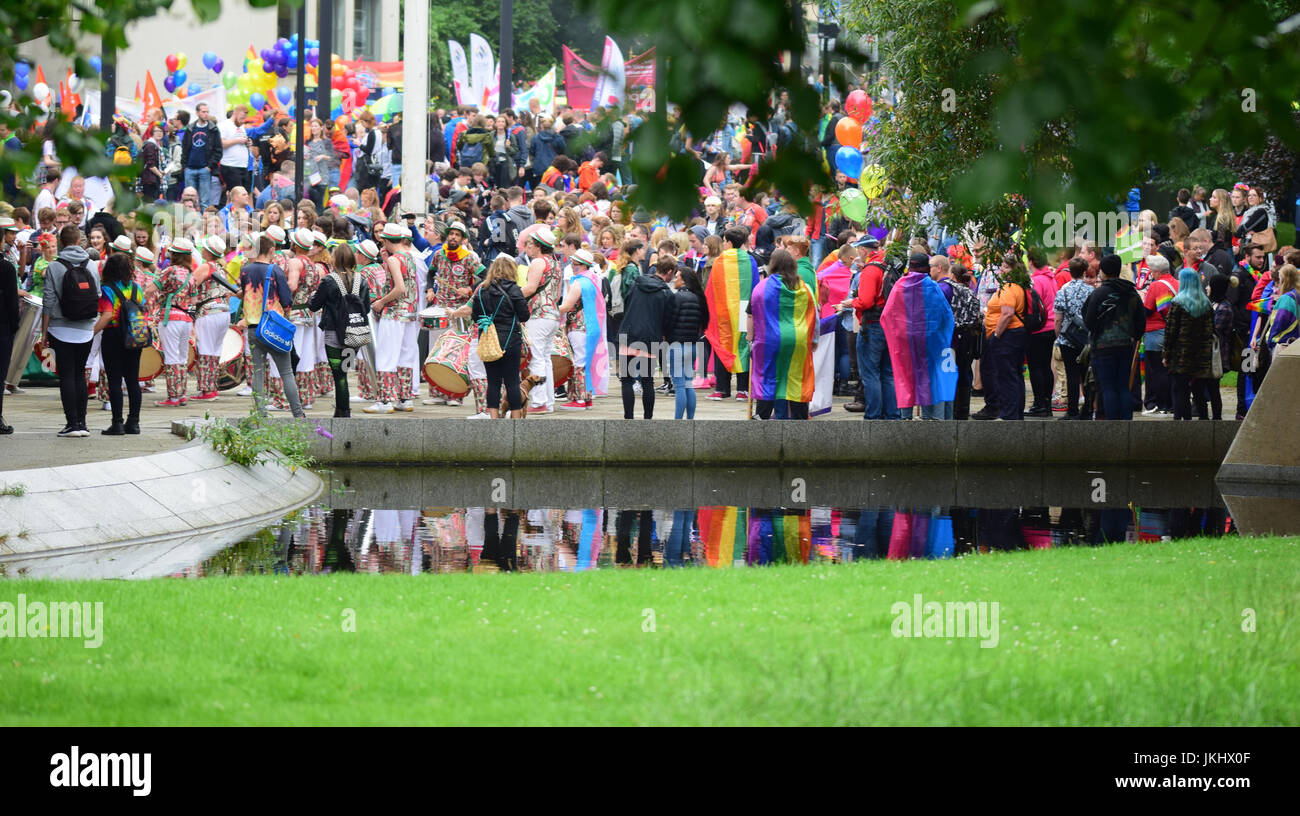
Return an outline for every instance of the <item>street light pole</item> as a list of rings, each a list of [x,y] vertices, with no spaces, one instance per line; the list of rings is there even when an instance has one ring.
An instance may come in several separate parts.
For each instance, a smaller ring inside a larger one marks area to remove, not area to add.
[[[305,155],[304,145],[305,113],[307,102],[305,79],[306,30],[306,1],[299,5],[297,14],[298,52],[295,103],[295,187],[294,200],[303,196]],[[326,72],[328,72],[328,56],[326,62]]]
[[[429,39],[429,9],[427,3],[408,0],[404,5],[403,59],[404,81],[402,140],[401,207],[404,212],[422,213],[427,209],[425,195],[426,162],[428,149],[427,134]]]

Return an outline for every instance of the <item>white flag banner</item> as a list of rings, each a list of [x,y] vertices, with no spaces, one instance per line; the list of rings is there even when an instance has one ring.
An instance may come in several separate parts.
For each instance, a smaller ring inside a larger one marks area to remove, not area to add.
[[[453,79],[457,105],[466,104],[467,98],[471,92],[468,63],[464,49],[460,43],[453,41],[448,41]]]
[[[601,74],[597,81],[592,98],[592,107],[622,107],[626,88],[626,81],[624,59],[620,49],[612,38],[606,36],[601,68]]]
[[[528,90],[513,97],[513,107],[519,111],[529,110],[531,100],[535,98],[539,103],[539,110],[549,117],[554,117],[556,90],[556,68],[554,64],[547,73]]]
[[[483,108],[486,103],[486,95],[491,85],[491,74],[494,64],[492,52],[490,46],[484,38],[475,33],[469,36],[471,84],[472,92],[471,97],[467,102]]]

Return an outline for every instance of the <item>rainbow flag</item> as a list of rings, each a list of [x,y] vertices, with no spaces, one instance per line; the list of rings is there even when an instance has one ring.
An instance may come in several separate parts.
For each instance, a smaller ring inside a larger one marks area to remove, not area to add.
[[[724,568],[731,567],[738,553],[745,553],[747,541],[746,510],[733,506],[718,507],[700,507],[699,512],[699,526],[705,549],[706,560],[710,567]]]
[[[778,399],[806,403],[811,402],[815,388],[812,343],[818,332],[817,304],[812,289],[800,279],[798,289],[790,290],[780,278],[772,276],[760,281],[752,293],[753,332],[751,388],[755,399],[768,400]]]
[[[1150,284],[1156,291],[1155,299],[1156,313],[1166,313],[1178,290],[1178,280],[1170,275],[1156,280]]]
[[[594,394],[605,395],[608,391],[609,367],[605,304],[600,285],[591,271],[577,271],[576,263],[573,282],[581,288],[582,305],[586,328],[586,348],[572,350],[583,366],[587,390]]]
[[[893,289],[882,313],[880,323],[888,345],[893,371],[897,404],[901,408],[932,405],[954,399],[957,381],[957,367],[951,345],[954,327],[953,313],[941,289],[926,273],[908,273]]]
[[[750,347],[745,332],[745,308],[759,279],[757,264],[754,258],[742,249],[727,248],[715,261],[705,291],[709,314],[706,336],[718,358],[730,373],[743,373],[749,370]]]

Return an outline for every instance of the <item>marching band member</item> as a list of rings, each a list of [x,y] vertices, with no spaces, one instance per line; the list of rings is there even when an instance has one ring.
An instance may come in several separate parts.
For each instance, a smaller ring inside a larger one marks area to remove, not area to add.
[[[325,396],[331,394],[333,387],[333,375],[328,359],[323,332],[319,329],[320,315],[315,313],[314,317],[316,328],[314,334],[316,339],[315,363],[312,373],[316,396]],[[313,231],[314,245],[312,257],[317,265],[317,288],[320,282],[331,273],[333,264],[332,251],[335,245],[319,230]]]
[[[401,249],[403,236],[407,234],[397,223],[388,223],[380,234],[383,243],[384,271],[391,286],[385,294],[372,300],[372,310],[378,317],[375,340],[379,395],[379,401],[363,410],[368,414],[392,414],[400,402],[401,388],[399,373],[405,322],[410,322],[415,314],[414,304],[418,289],[413,293],[407,289],[409,280],[406,272]]]
[[[194,271],[189,280],[189,297],[193,307],[195,341],[197,349],[197,390],[196,401],[212,401],[218,398],[219,365],[226,332],[230,325],[229,305],[227,300],[228,290],[219,283],[215,276],[224,276],[226,270],[222,268],[227,241],[219,235],[212,235],[205,238],[200,249],[202,262]]]
[[[154,282],[156,273],[154,253],[145,246],[137,246],[134,251],[134,262],[133,273],[134,281],[143,293],[147,291],[149,284]],[[146,297],[144,302],[145,316],[156,338],[158,334],[160,321],[159,304],[155,288],[152,297]],[[141,391],[147,393],[154,393],[154,379],[140,380]]]
[[[189,311],[188,282],[192,272],[192,254],[195,247],[187,238],[175,238],[168,248],[170,264],[160,272],[155,283],[151,283],[146,295],[152,290],[161,301],[159,334],[163,348],[164,368],[168,394],[166,399],[155,403],[162,407],[175,407],[186,405],[187,369],[190,336],[193,324]]]
[[[432,256],[431,264],[435,286],[433,306],[445,308],[449,314],[467,304],[475,286],[477,276],[482,270],[483,264],[468,242],[470,232],[462,222],[454,221],[448,228],[443,244]],[[450,406],[461,406],[461,399],[444,398],[434,393],[423,404],[431,405],[444,403]],[[483,413],[485,409],[479,390],[486,390],[486,373],[483,372],[482,389],[475,388],[476,413]],[[441,329],[430,329],[429,336],[430,348],[445,330]],[[475,349],[471,348],[470,360],[475,360]]]
[[[361,266],[356,272],[363,277],[372,299],[380,298],[389,291],[388,280],[384,265],[380,261],[380,251],[374,241],[368,239],[357,243],[356,252]],[[367,362],[357,366],[359,395],[351,399],[360,402],[378,402],[378,389],[374,374],[375,359],[371,359],[374,346],[358,351],[367,357]]]
[[[526,409],[550,413],[554,411],[554,389],[551,350],[560,327],[558,307],[561,299],[561,268],[553,253],[556,241],[553,231],[548,226],[543,226],[530,236],[524,250],[530,259],[526,283],[520,288],[528,301],[531,317],[528,325],[527,338],[531,356],[528,376],[520,383],[525,395]],[[545,385],[538,394],[537,385]]]
[[[297,327],[294,336],[294,348],[299,358],[294,377],[303,410],[311,409],[318,392],[315,381],[315,370],[318,327],[317,319],[309,309],[308,304],[321,278],[320,265],[312,258],[317,246],[317,236],[307,229],[295,230],[292,238],[295,254],[285,270],[290,289],[293,295],[289,317]]]

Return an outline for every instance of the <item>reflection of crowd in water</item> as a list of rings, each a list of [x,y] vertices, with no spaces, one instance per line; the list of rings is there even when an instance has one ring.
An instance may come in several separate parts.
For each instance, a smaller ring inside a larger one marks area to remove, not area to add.
[[[868,559],[944,558],[977,553],[1223,534],[1232,528],[1224,508],[1153,509],[1147,508],[966,508],[762,509],[731,506],[669,511],[644,509],[581,509],[427,508],[419,510],[333,510],[311,507],[269,534],[274,540],[273,546],[242,544],[252,555],[232,558],[229,550],[194,569],[197,574],[252,572],[311,574],[331,572],[428,573],[519,571],[552,572],[611,567],[751,566],[778,563],[844,562]]]

